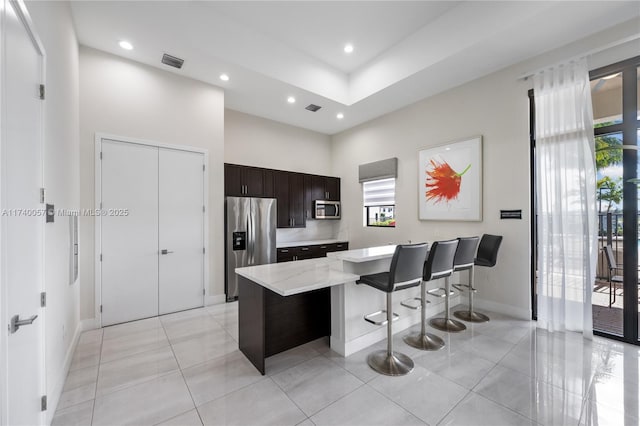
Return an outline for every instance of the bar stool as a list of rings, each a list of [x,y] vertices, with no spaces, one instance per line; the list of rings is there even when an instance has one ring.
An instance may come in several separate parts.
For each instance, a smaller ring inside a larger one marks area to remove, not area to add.
[[[454,262],[454,272],[468,271],[468,284],[453,284],[453,287],[461,292],[465,291],[469,291],[469,306],[473,306],[473,293],[477,290],[473,287],[474,269],[474,260],[476,256],[476,252],[478,247],[479,237],[468,237],[466,238],[459,238],[459,243]],[[453,313],[457,317],[459,316],[455,313],[462,311],[457,311]]]
[[[450,318],[449,307],[449,303],[451,294],[450,285],[450,277],[456,266],[456,261],[459,257],[458,253],[466,252],[470,251],[472,242],[465,238],[465,239],[457,238],[459,239],[453,240],[455,244],[453,251],[447,259],[450,269],[449,273],[445,276],[445,288],[440,290],[444,290],[445,308],[444,317],[432,318],[429,322],[431,326],[439,330],[449,332],[460,332],[466,329],[466,326],[461,322]],[[477,245],[477,238],[473,244]],[[473,259],[473,255],[471,255],[471,259]]]
[[[392,322],[399,317],[392,312],[392,292],[418,286],[422,278],[422,271],[429,246],[425,243],[408,245],[397,245],[391,263],[389,272],[361,276],[355,283],[368,285],[378,290],[385,292],[387,296],[386,309],[364,316],[365,320],[376,325],[387,325],[387,349],[370,353],[367,359],[368,364],[371,368],[379,373],[392,376],[406,375],[414,369],[414,363],[407,355],[393,351],[393,341]],[[382,313],[386,313],[386,320],[376,321],[371,318]]]
[[[495,266],[499,249],[503,237],[498,235],[484,234],[479,244],[476,257],[474,261],[475,266],[491,267]],[[476,291],[472,284],[473,268],[471,268],[469,275],[470,278],[468,287],[469,291],[469,308],[465,311],[458,311],[454,312],[455,316],[460,319],[471,322],[486,322],[490,320],[489,317],[481,313],[473,311],[473,295]]]
[[[445,343],[441,337],[426,332],[426,301],[426,282],[450,276],[453,271],[452,264],[458,242],[457,240],[434,242],[431,247],[426,261],[424,265],[421,287],[421,303],[420,307],[421,311],[421,331],[412,333],[404,337],[404,342],[410,346],[423,350],[438,350],[444,347]]]

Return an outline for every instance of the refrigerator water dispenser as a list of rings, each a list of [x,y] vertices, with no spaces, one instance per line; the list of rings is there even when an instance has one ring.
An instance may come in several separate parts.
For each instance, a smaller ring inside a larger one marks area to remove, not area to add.
[[[232,235],[232,249],[235,251],[242,250],[246,250],[246,232],[233,232]]]

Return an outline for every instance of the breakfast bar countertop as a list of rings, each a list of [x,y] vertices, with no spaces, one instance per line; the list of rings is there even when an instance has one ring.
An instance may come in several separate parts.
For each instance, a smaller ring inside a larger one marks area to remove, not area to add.
[[[327,258],[318,258],[303,260],[236,268],[235,272],[240,275],[282,296],[289,296],[323,288],[339,285],[358,280],[360,275],[340,271],[340,264],[335,259]]]
[[[328,253],[326,257],[333,259],[346,261],[356,263],[360,263],[389,258],[393,256],[396,246],[397,245],[387,245],[381,246],[343,251]]]

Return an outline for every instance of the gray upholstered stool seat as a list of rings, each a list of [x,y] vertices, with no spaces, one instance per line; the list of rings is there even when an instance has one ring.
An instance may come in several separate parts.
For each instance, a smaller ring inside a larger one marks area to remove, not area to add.
[[[464,310],[453,312],[456,317],[465,321],[474,322],[484,322],[489,321],[489,317],[481,313],[473,311],[473,297],[476,290],[473,286],[473,278],[474,270],[473,266],[492,267],[496,265],[498,252],[502,241],[502,236],[488,234],[484,234],[477,249],[477,253],[472,266],[469,270],[469,286],[460,285],[455,288],[467,287],[469,294],[469,305],[468,310]]]
[[[445,300],[444,317],[432,318],[428,323],[433,327],[439,330],[449,332],[460,332],[467,328],[463,323],[451,319],[449,313],[449,308],[451,293],[450,277],[455,268],[455,260],[459,252],[467,250],[466,241],[463,241],[459,238],[455,240],[451,240],[445,257],[440,260],[441,265],[439,265],[442,271],[437,278],[445,278],[444,296]],[[461,241],[463,245],[461,248]]]
[[[444,241],[434,242],[431,247],[426,261],[424,265],[421,286],[421,295],[420,299],[421,303],[421,331],[412,333],[404,337],[404,342],[411,346],[423,350],[440,350],[445,344],[442,338],[433,334],[426,332],[426,291],[426,282],[433,280],[447,277],[451,275],[453,269],[452,265],[454,256],[458,242],[456,239],[449,241]]]
[[[378,290],[385,292],[387,297],[386,304],[386,310],[376,312],[365,316],[365,320],[374,324],[387,326],[387,349],[370,353],[367,359],[368,365],[376,371],[382,374],[394,376],[405,375],[412,371],[414,367],[413,361],[407,355],[393,351],[393,338],[392,325],[395,315],[392,311],[392,292],[420,285],[422,277],[422,271],[428,249],[427,243],[407,245],[397,245],[391,263],[389,272],[361,276],[357,283],[368,285]],[[370,317],[386,312],[386,321],[375,321]]]

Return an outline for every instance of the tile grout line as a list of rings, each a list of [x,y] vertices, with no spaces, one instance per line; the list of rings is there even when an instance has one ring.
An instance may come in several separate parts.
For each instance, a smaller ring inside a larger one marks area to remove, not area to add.
[[[285,390],[270,376],[268,376],[269,380],[277,386],[282,392],[297,409],[305,416],[306,420],[310,420],[310,416],[308,416],[302,408],[294,401],[291,398]],[[300,421],[296,424],[301,423]]]
[[[100,369],[102,361],[102,352],[104,341],[104,328],[100,329],[102,330],[100,342],[100,347],[98,363],[98,368],[96,378],[95,389],[92,407],[91,420],[90,424],[93,425],[95,413],[96,400],[97,394],[97,388],[100,375]]]
[[[173,345],[167,334],[163,323],[161,321],[161,325],[166,338],[169,343],[169,348],[170,348],[177,365],[181,376],[186,387],[193,404],[193,406],[201,422],[204,426],[204,422],[198,410],[190,388],[189,387],[183,373],[182,368],[178,361],[174,350]],[[162,421],[170,420],[166,419]],[[178,416],[173,416],[176,417]]]
[[[369,387],[372,390],[405,412],[416,418],[418,421],[426,425],[428,425],[428,423],[416,415],[414,413],[403,407],[398,403],[387,396],[370,385],[370,382],[364,384]],[[385,376],[381,376],[379,377],[383,377]]]

